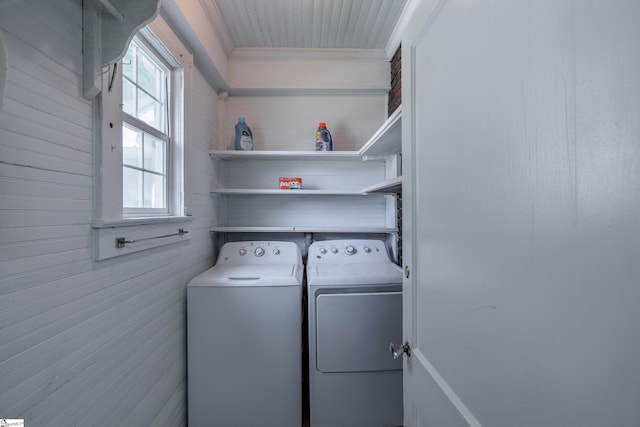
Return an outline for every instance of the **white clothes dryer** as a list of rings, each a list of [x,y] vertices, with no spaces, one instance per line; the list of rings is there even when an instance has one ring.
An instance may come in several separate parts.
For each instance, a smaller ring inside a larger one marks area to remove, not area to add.
[[[303,266],[299,247],[293,242],[270,242],[233,242],[223,245],[215,266],[193,279],[187,286],[188,418],[190,426],[223,427],[300,427],[302,418],[302,362],[301,315]]]
[[[320,241],[310,244],[307,267],[309,359],[310,427],[380,427],[399,426],[403,424],[402,380],[402,361],[392,357],[389,351],[389,342],[402,342],[402,269],[392,262],[382,240],[342,240]]]

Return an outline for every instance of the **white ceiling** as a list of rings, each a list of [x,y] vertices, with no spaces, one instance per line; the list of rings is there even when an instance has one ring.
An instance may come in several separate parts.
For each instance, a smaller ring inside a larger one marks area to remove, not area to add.
[[[227,49],[232,51],[239,48],[324,49],[350,49],[383,50],[389,48],[388,44],[396,26],[402,15],[407,0],[200,0],[211,20],[217,24],[217,33],[224,40]]]

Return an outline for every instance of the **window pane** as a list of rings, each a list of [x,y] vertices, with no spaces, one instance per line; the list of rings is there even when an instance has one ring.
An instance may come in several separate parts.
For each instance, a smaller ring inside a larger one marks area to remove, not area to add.
[[[136,82],[136,75],[135,71],[136,67],[136,57],[137,47],[135,43],[131,43],[129,48],[122,61],[123,75],[131,80],[131,81]]]
[[[123,80],[123,111],[128,114],[132,116],[136,116],[136,98],[135,100],[136,93],[135,85],[125,78]]]
[[[142,182],[143,175],[141,171],[129,168],[125,166],[123,169],[123,207],[128,208],[139,208],[143,207],[143,200],[142,195],[143,191],[143,180]]]
[[[153,136],[143,130],[148,128],[139,122],[145,123],[168,137],[168,82],[170,71],[152,48],[148,48],[143,42],[136,38],[132,42],[122,62],[123,72],[123,111],[126,115],[123,125],[123,207],[136,210],[135,214],[146,213],[145,210],[154,210],[150,214],[167,213],[169,204],[168,195],[168,166],[171,153],[169,143],[164,136]]]
[[[165,198],[166,192],[165,177],[145,172],[144,175],[144,194],[145,192],[144,205],[145,208],[166,208]]]
[[[139,51],[138,60],[138,85],[154,97],[162,101],[164,97],[162,93],[163,89],[161,82],[163,79],[163,71],[155,65],[147,55]]]
[[[142,91],[138,89],[138,111],[137,118],[162,132],[166,132],[164,125],[164,110],[162,104],[159,103]]]
[[[163,141],[146,134],[144,144],[144,169],[160,173],[161,174],[166,174],[166,143]]]
[[[143,158],[142,145],[143,133],[135,129],[125,125],[123,128],[123,163],[126,165],[143,168]]]

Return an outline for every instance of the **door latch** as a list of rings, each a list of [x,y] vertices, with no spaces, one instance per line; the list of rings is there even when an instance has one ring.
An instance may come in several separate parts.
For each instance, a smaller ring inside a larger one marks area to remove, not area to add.
[[[408,355],[407,356],[407,357],[411,357],[411,349],[409,344],[407,340],[405,343],[398,347],[392,342],[391,344],[390,342],[389,348],[390,352],[394,359],[398,359],[400,357],[404,354]]]

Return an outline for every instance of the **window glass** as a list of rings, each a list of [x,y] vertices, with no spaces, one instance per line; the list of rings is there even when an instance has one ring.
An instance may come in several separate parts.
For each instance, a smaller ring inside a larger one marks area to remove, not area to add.
[[[163,98],[162,97],[161,81],[163,76],[163,70],[156,66],[147,55],[142,52],[139,54],[138,69],[138,85],[145,91],[157,99]]]
[[[170,70],[147,48],[139,40],[134,39],[123,59],[123,111],[166,134],[168,96],[167,95],[167,80]]]
[[[123,111],[128,114],[134,116],[136,115],[136,89],[133,83],[125,79],[124,78],[123,85]]]
[[[164,117],[163,104],[154,99],[139,88],[137,100],[138,101],[137,118],[151,126],[161,131],[164,131]]]
[[[165,155],[166,157],[165,141],[153,137],[148,134],[144,141],[144,161],[145,169],[164,175],[166,170],[166,166]]]
[[[123,128],[123,207],[128,208],[139,208],[162,209],[166,208],[167,190],[167,142],[146,133],[132,128],[126,124]]]
[[[123,125],[123,165],[141,168],[143,167],[142,158],[142,132],[128,125]]]
[[[123,75],[125,77],[131,81],[136,83],[136,57],[137,47],[133,42],[130,47],[127,51],[122,61]]]
[[[166,180],[164,175],[159,175],[147,172],[144,172],[143,176],[144,186],[144,208],[150,208],[157,209],[165,207],[166,203],[165,199],[166,191]]]
[[[124,166],[123,171],[123,203],[124,207],[133,208],[143,208],[143,197],[142,190],[143,188],[142,171]]]
[[[135,209],[135,214],[143,214],[147,208],[152,214],[161,213],[168,213],[168,189],[170,153],[169,144],[171,140],[168,134],[168,95],[170,70],[156,54],[135,37],[123,60],[123,207],[125,211]]]

